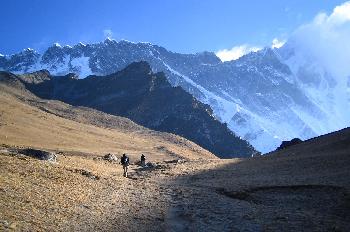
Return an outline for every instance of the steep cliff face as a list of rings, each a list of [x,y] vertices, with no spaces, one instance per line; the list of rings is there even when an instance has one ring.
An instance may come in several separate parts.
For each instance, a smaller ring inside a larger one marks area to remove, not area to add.
[[[79,79],[73,74],[57,77],[51,77],[46,71],[42,71],[26,75],[22,75],[22,79],[30,90],[42,98],[59,100],[74,105],[84,106],[96,109],[111,114],[126,117],[142,125],[152,129],[173,133],[184,137],[198,144],[222,158],[251,156],[256,150],[247,142],[241,139],[228,129],[227,125],[222,123],[214,117],[210,106],[202,103],[180,87],[172,87],[163,73],[153,73],[150,66],[145,62],[133,63],[117,73],[106,76],[90,76],[84,79]]]

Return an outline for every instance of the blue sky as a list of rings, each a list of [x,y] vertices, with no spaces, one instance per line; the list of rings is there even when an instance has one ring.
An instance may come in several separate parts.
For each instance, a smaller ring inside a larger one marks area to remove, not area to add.
[[[224,0],[129,0],[122,1],[114,0],[81,0],[77,1],[69,0],[1,0],[0,5],[2,12],[2,17],[0,31],[0,54],[11,54],[28,47],[41,51],[46,47],[55,42],[62,44],[74,44],[80,41],[86,43],[97,42],[102,40],[108,35],[117,40],[124,39],[136,42],[145,41],[160,45],[175,52],[190,53],[202,51],[216,51],[246,44],[257,46],[268,46],[274,38],[284,41],[299,26],[310,21],[320,12],[331,13],[334,7],[344,2],[335,0],[264,0],[248,0],[244,1]]]

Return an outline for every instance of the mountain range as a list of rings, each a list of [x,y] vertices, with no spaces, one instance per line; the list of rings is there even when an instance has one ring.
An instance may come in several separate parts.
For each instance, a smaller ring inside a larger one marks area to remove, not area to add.
[[[0,69],[16,73],[26,73],[44,69],[48,70],[51,74],[60,76],[75,72],[81,79],[90,75],[108,75],[121,70],[133,62],[144,61],[149,63],[153,72],[163,72],[172,86],[180,86],[202,103],[210,105],[213,110],[213,115],[220,121],[227,124],[228,128],[243,139],[249,141],[258,151],[269,152],[279,146],[282,140],[288,140],[297,137],[303,140],[343,128],[350,125],[349,103],[350,81],[339,77],[323,67],[314,57],[304,52],[297,42],[289,41],[282,47],[278,49],[265,48],[257,52],[252,52],[234,61],[222,62],[213,52],[205,52],[193,54],[182,54],[169,51],[162,47],[148,43],[135,43],[123,40],[118,42],[109,38],[102,42],[93,44],[77,44],[72,47],[55,44],[50,47],[42,54],[30,49],[26,49],[19,53],[0,57]]]
[[[113,115],[128,118],[140,125],[159,131],[168,132],[179,135],[192,141],[222,158],[239,157],[243,157],[250,156],[256,152],[250,144],[237,136],[224,124],[215,118],[209,105],[204,104],[199,101],[180,87],[172,87],[162,72],[158,73],[153,73],[148,63],[143,61],[130,64],[122,70],[116,73],[105,76],[96,76],[92,75],[86,78],[80,79],[74,74],[70,74],[63,76],[51,76],[49,72],[45,70],[17,76],[14,77],[23,82],[28,90],[43,99],[58,100],[74,106],[82,106],[95,109]]]

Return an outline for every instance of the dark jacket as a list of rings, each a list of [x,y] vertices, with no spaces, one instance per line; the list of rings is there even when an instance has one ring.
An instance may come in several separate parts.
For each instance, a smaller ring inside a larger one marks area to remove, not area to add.
[[[121,164],[124,165],[129,165],[129,158],[125,155],[124,154],[121,158]]]

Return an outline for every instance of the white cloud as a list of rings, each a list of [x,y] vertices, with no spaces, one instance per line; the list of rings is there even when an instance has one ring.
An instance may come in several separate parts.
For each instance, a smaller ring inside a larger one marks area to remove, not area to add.
[[[286,42],[286,40],[279,40],[278,38],[274,38],[272,42],[272,43],[271,47],[274,48],[279,48],[283,46]]]
[[[251,52],[255,52],[261,50],[261,48],[256,46],[250,46],[246,44],[238,46],[236,46],[230,49],[226,49],[220,50],[215,54],[223,61],[228,61],[235,60],[241,57],[246,54]]]
[[[348,1],[339,6],[336,7],[333,12],[329,17],[328,19],[327,19],[329,23],[341,24],[346,22],[349,23],[350,19],[350,2]]]
[[[325,13],[319,13],[312,22],[304,25],[299,28],[294,32],[289,41],[296,44],[300,50],[316,59],[318,63],[324,67],[335,76],[344,78],[350,75],[350,0],[334,8],[333,12],[329,16]]]
[[[103,29],[104,38],[113,38],[113,31],[110,29],[105,29],[104,31]]]

